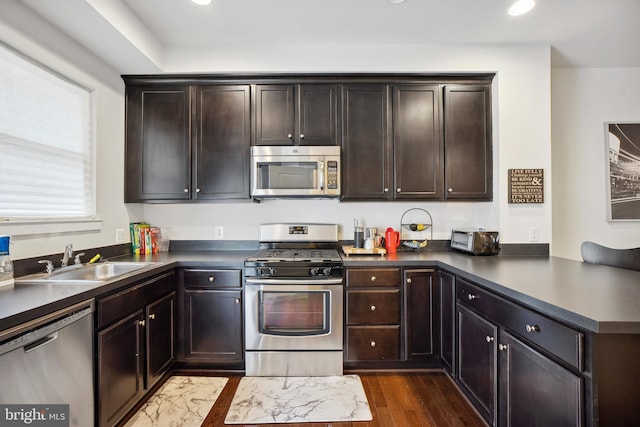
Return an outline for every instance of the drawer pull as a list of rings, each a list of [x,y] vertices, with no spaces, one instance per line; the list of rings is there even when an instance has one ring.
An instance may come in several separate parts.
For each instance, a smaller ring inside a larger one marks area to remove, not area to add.
[[[526,325],[526,331],[530,333],[539,332],[540,330],[539,326],[537,325]]]
[[[505,351],[508,347],[508,345],[504,344],[499,344],[498,348],[499,348],[500,351]]]
[[[406,282],[409,284],[413,283],[412,282],[412,279],[411,278],[407,278]]]
[[[376,281],[377,277],[376,279],[376,276],[371,276],[370,280],[373,282]]]
[[[370,308],[371,311],[375,311],[376,310],[376,306],[375,305],[371,305]]]
[[[150,314],[149,317],[149,319],[154,320],[155,318],[155,314]]]
[[[209,276],[208,280],[210,281],[208,282],[214,282],[215,280],[215,276]]]
[[[478,298],[478,296],[474,294],[470,294],[472,293],[468,294],[468,300],[470,300],[470,301]]]
[[[145,320],[139,320],[138,323],[140,326],[145,326]]]
[[[494,342],[494,337],[490,336],[486,336],[486,339],[487,343],[491,343]]]
[[[239,304],[240,303],[240,299],[239,298],[235,298],[234,300],[235,304]]]
[[[371,347],[375,347],[376,346],[376,342],[375,341],[371,341],[370,344]]]

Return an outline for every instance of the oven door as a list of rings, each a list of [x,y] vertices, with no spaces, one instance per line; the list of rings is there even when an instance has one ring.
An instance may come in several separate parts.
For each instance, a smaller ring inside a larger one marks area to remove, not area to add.
[[[297,280],[279,281],[275,279],[247,279],[245,290],[245,350],[342,350],[343,344],[343,288],[341,279],[318,280]]]

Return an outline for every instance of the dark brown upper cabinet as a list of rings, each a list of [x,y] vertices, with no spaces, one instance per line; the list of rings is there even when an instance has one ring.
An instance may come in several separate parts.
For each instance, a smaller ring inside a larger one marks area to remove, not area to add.
[[[492,200],[493,183],[492,178],[491,98],[490,93],[490,85],[447,85],[444,90],[444,133],[445,167],[444,175],[446,192],[445,196],[446,200]]]
[[[125,195],[125,202],[141,202],[159,200],[188,200],[191,195],[191,107],[189,86],[184,85],[156,85],[152,86],[128,86],[126,90]]]
[[[205,85],[199,86],[158,84],[127,87],[126,112],[126,143],[125,202],[157,202],[228,199],[249,199],[250,105],[250,85]]]
[[[329,84],[256,84],[255,89],[255,134],[254,145],[338,145],[339,128],[338,93],[337,85]]]
[[[343,200],[440,199],[443,193],[442,162],[442,141],[440,121],[440,107],[441,91],[438,85],[354,85],[344,85],[343,94],[344,117],[343,156]]]

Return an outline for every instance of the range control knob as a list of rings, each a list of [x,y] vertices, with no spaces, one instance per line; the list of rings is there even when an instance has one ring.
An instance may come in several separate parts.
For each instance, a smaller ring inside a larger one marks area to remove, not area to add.
[[[326,276],[330,276],[331,274],[331,269],[330,267],[327,267],[323,268],[323,275]]]
[[[313,276],[317,276],[319,273],[319,268],[315,267],[310,269],[310,275]]]
[[[274,276],[275,276],[277,272],[276,268],[272,267],[269,267],[268,270],[269,275]]]

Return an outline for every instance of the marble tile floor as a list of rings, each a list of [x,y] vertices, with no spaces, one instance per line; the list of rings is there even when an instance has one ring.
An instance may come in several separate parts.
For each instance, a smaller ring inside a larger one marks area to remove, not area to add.
[[[362,383],[358,375],[345,375],[343,376],[315,377],[245,377],[241,379],[224,422],[226,424],[240,424],[324,422],[367,421],[372,420],[372,415]]]
[[[147,427],[156,426],[169,427],[200,426],[227,383],[229,378],[215,377],[173,376],[167,380],[124,426],[129,427]]]

